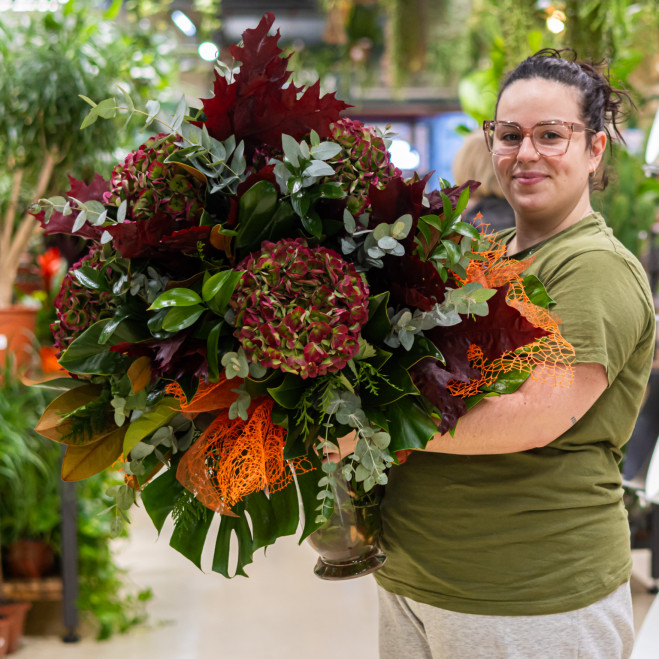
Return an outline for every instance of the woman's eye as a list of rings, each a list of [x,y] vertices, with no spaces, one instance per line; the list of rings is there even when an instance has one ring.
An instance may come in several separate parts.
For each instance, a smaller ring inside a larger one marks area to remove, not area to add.
[[[504,133],[498,136],[498,139],[503,142],[513,143],[520,141],[520,133],[512,131],[510,132]]]
[[[555,141],[559,140],[564,139],[563,135],[555,131],[544,131],[542,134],[540,139],[547,141]]]

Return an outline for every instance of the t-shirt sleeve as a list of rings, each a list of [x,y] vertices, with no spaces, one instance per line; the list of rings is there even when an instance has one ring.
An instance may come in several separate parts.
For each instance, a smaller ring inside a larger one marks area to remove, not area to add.
[[[609,384],[614,380],[635,349],[647,325],[647,303],[644,296],[641,283],[626,261],[620,254],[610,251],[590,251],[577,254],[564,262],[551,280],[544,282],[550,295],[557,304],[551,309],[561,318],[560,331],[575,349],[576,363],[600,363],[606,368]]]

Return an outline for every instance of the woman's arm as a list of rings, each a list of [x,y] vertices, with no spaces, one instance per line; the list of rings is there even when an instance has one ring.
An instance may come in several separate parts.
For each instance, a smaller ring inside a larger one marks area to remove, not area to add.
[[[575,365],[573,384],[568,388],[554,385],[552,381],[544,382],[530,378],[514,393],[496,397],[486,398],[459,420],[453,438],[449,433],[435,435],[425,449],[434,452],[458,454],[495,454],[519,452],[547,445],[565,432],[583,416],[608,386],[606,371],[603,365],[595,363],[583,363]],[[543,372],[538,371],[537,375],[541,377]]]
[[[572,385],[568,388],[554,385],[552,381],[542,382],[542,370],[537,368],[538,379],[529,378],[515,393],[484,399],[459,420],[454,435],[437,433],[424,449],[432,452],[473,455],[513,453],[547,445],[565,432],[583,416],[608,386],[607,374],[603,365],[596,363],[583,363],[575,365]],[[354,451],[355,433],[338,440],[342,458]],[[328,459],[339,459],[333,455]]]

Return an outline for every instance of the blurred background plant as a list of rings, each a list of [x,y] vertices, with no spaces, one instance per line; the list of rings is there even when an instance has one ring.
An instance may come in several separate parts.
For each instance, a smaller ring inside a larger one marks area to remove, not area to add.
[[[41,411],[53,397],[48,389],[25,386],[14,378],[8,365],[0,373],[0,555],[3,559],[3,578],[11,578],[11,569],[7,560],[12,544],[25,540],[42,540],[53,550],[55,557],[61,556],[60,509],[60,471],[61,453],[60,446],[38,435],[34,430]],[[117,565],[114,556],[111,509],[115,500],[106,494],[108,488],[122,482],[118,475],[109,472],[77,484],[78,554],[79,597],[77,605],[84,621],[100,640],[117,633],[122,633],[146,620],[145,603],[151,598],[151,591],[131,585],[124,570]],[[57,573],[57,563],[48,574]]]
[[[122,84],[139,98],[145,98],[168,85],[176,69],[172,44],[139,21],[133,22],[130,30],[113,22],[121,9],[122,1],[116,0],[103,12],[92,1],[70,0],[55,13],[23,13],[3,11],[0,17],[0,131],[3,137],[0,147],[0,205],[0,307],[8,307],[14,299],[13,287],[20,260],[34,237],[38,234],[38,223],[24,211],[32,200],[66,185],[64,172],[73,172],[81,178],[88,178],[96,170],[108,175],[113,154],[131,137],[118,125],[105,121],[85,131],[78,130],[89,107],[78,95],[100,98],[106,97],[117,91],[116,84]]]

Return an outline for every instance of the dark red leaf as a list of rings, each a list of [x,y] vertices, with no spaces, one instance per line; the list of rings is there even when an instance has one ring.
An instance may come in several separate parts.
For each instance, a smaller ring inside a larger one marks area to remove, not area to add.
[[[470,180],[459,186],[455,186],[443,189],[442,191],[436,190],[431,191],[427,196],[430,205],[426,212],[428,214],[433,214],[442,215],[443,211],[443,201],[441,195],[442,193],[448,197],[451,202],[453,209],[456,207],[460,196],[463,191],[468,188],[471,195],[482,184],[474,180]]]
[[[460,379],[466,376],[474,377],[466,355],[470,345],[475,344],[481,348],[486,359],[491,360],[496,359],[506,352],[522,347],[548,334],[546,330],[534,326],[515,309],[506,302],[508,284],[499,288],[494,296],[488,301],[489,315],[464,318],[460,324],[449,327],[438,327],[426,332],[426,336],[431,339],[441,352],[446,361],[446,367]]]
[[[339,119],[339,113],[350,106],[336,99],[334,93],[320,96],[319,81],[310,87],[300,96],[303,88],[290,83],[291,72],[287,70],[288,58],[281,58],[283,51],[278,47],[279,31],[273,37],[267,34],[274,21],[274,15],[267,11],[258,26],[243,33],[243,47],[231,46],[231,54],[243,64],[233,82],[229,83],[217,73],[214,85],[214,99],[202,99],[206,120],[196,123],[206,125],[210,135],[219,140],[224,140],[234,133],[237,141],[245,140],[247,158],[264,145],[281,150],[281,134],[286,133],[299,140],[313,129],[322,137],[330,137],[329,125]]]
[[[432,358],[424,358],[416,364],[409,372],[414,383],[423,395],[441,411],[442,419],[438,427],[439,433],[445,433],[454,427],[460,417],[466,413],[467,409],[464,399],[452,395],[447,388],[448,381],[457,379],[455,375],[442,367],[441,363]]]
[[[66,216],[57,211],[53,213],[48,223],[44,222],[44,213],[42,212],[35,216],[41,224],[46,235],[63,233],[79,236],[85,238],[98,240],[103,232],[103,227],[95,226],[85,223],[82,228],[74,233],[72,229],[79,212],[74,210],[70,215]],[[66,194],[82,202],[94,200],[104,203],[104,194],[110,190],[110,183],[95,172],[93,180],[89,185],[69,175],[70,190]]]

